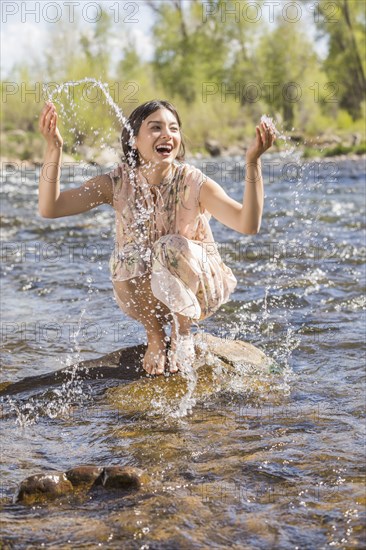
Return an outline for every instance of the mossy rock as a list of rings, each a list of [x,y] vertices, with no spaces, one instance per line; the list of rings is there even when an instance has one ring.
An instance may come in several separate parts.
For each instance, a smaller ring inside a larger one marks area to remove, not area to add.
[[[90,488],[102,474],[103,468],[97,466],[91,465],[81,465],[68,470],[65,474],[68,480],[70,481],[74,488],[82,489],[84,490]]]
[[[113,406],[127,414],[145,413],[175,413],[180,403],[187,394],[191,391],[191,398],[196,402],[200,401],[221,391],[244,391],[248,394],[267,392],[271,391],[273,377],[282,372],[281,367],[271,360],[260,350],[251,344],[237,340],[224,340],[206,333],[195,335],[196,360],[190,376],[178,374],[150,378],[144,377],[107,391],[107,398]]]
[[[20,485],[17,493],[14,501],[29,505],[37,503],[43,503],[69,494],[73,492],[73,486],[64,473],[56,472],[55,473],[39,474],[27,477]]]
[[[144,471],[134,467],[114,465],[103,467],[92,465],[79,465],[65,472],[53,472],[37,474],[28,477],[21,482],[14,498],[14,501],[25,505],[44,504],[72,495],[79,496],[88,494],[91,489],[101,487],[106,490],[113,489],[118,489],[127,492],[139,490],[142,486],[148,484],[150,480],[148,476]]]

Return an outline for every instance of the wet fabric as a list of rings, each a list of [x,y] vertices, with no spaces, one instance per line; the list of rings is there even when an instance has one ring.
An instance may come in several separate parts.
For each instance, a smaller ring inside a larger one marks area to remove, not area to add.
[[[151,274],[151,286],[154,296],[165,304],[173,312],[182,314],[196,320],[201,320],[209,316],[228,300],[236,285],[236,280],[231,270],[222,262],[209,225],[210,214],[206,211],[202,211],[199,201],[200,190],[205,178],[204,174],[194,166],[187,164],[173,164],[170,176],[163,179],[159,185],[150,185],[139,169],[131,170],[126,164],[122,164],[109,174],[113,184],[113,204],[116,215],[116,246],[110,260],[110,266],[112,281],[124,281],[147,274]]]

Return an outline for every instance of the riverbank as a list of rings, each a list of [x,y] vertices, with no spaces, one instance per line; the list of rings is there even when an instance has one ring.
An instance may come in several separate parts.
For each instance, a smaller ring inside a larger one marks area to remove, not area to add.
[[[304,159],[310,158],[316,160],[332,157],[335,160],[346,158],[357,159],[366,154],[366,145],[365,136],[359,133],[354,133],[341,136],[324,134],[316,137],[310,137],[300,133],[288,133],[288,138],[286,142],[280,139],[274,145],[273,152],[278,153],[292,147]],[[25,166],[30,168],[42,165],[43,161],[45,145],[44,140],[36,133],[17,129],[1,133],[1,151],[0,160],[2,167],[15,164]],[[82,161],[90,164],[104,166],[120,161],[120,145],[117,141],[110,146],[102,149],[84,145],[79,146],[77,152],[64,145],[63,163],[76,163]],[[249,145],[249,141],[244,140],[229,145],[214,139],[207,139],[201,144],[193,144],[187,148],[187,157],[199,159],[210,157],[245,157],[245,153]]]

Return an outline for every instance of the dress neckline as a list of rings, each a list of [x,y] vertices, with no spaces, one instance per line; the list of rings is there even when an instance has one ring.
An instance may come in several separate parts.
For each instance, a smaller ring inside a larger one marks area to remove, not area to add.
[[[165,176],[158,184],[150,184],[147,179],[142,173],[139,168],[138,171],[139,175],[150,188],[156,188],[164,186],[171,183],[173,180],[176,173],[177,166],[173,163],[171,166],[171,170],[169,175]]]

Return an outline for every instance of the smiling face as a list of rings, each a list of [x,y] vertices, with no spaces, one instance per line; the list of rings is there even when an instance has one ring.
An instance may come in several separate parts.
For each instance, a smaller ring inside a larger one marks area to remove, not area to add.
[[[151,164],[170,165],[178,155],[180,150],[182,140],[179,125],[177,120],[172,112],[166,108],[162,108],[157,110],[147,117],[142,123],[135,141],[134,146],[138,150],[142,164],[153,163]]]

